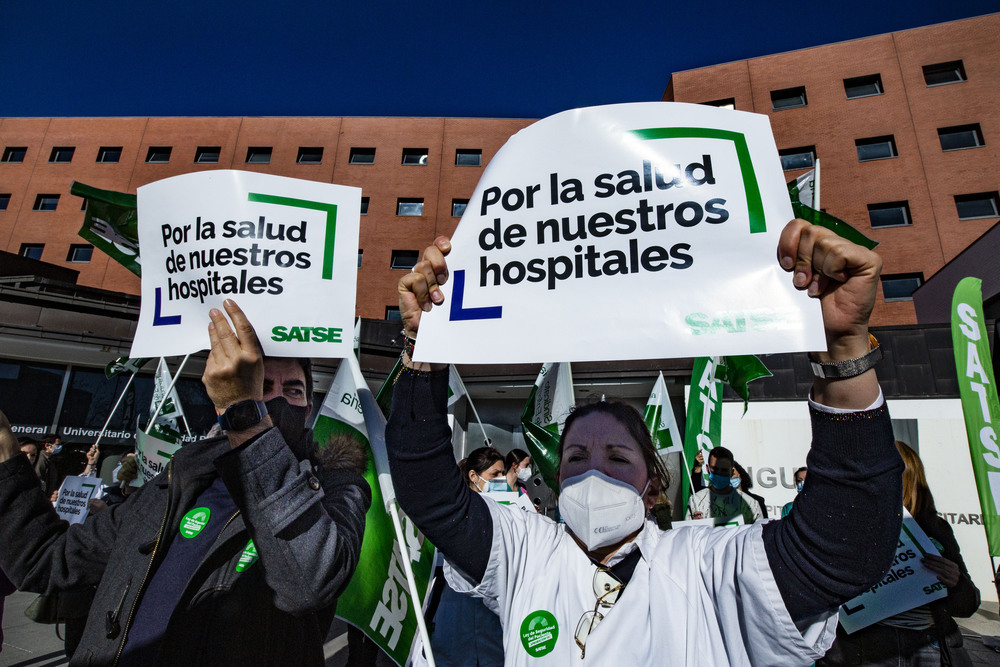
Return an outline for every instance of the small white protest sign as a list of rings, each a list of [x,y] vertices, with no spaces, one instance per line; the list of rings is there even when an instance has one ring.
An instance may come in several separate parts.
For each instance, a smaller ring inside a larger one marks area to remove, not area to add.
[[[60,517],[72,524],[83,523],[89,513],[88,500],[98,496],[102,486],[100,478],[87,476],[67,476],[60,488],[55,506],[55,510]]]
[[[514,135],[491,161],[474,192],[452,240],[445,305],[423,315],[414,357],[421,361],[464,363],[506,363],[611,360],[785,352],[826,349],[819,303],[793,288],[791,277],[776,262],[779,232],[794,215],[767,116],[681,103],[637,103],[571,110],[539,121]]]
[[[223,309],[224,299],[231,298],[241,307],[254,326],[265,353],[277,356],[343,357],[352,353],[361,189],[230,169],[185,174],[138,187],[138,231],[143,265],[141,310],[130,356],[166,356],[186,354],[209,348],[208,313],[212,307]]]
[[[947,587],[937,579],[936,575],[919,562],[925,554],[940,555],[937,549],[909,513],[904,508],[904,519],[895,557],[884,577],[863,594],[841,605],[839,612],[839,623],[849,634],[889,617],[923,605],[947,595]]]
[[[170,443],[140,430],[136,432],[137,442],[135,454],[139,473],[137,479],[130,482],[131,487],[139,487],[143,485],[165,469],[167,464],[172,457],[181,447],[181,443]]]

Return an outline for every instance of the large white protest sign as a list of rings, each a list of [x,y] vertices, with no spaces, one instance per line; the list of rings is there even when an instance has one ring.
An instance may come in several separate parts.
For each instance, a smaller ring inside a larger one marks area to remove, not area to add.
[[[102,486],[100,478],[87,476],[67,476],[59,490],[57,500],[54,507],[59,516],[71,524],[83,523],[89,513],[88,503],[90,499],[97,497]]]
[[[162,180],[138,188],[139,236],[143,267],[141,311],[130,356],[172,356],[209,349],[208,312],[229,297],[239,304],[255,328],[265,353],[280,356],[342,357],[352,353],[361,189],[240,171],[223,170],[192,173]]]
[[[541,120],[513,136],[495,156],[479,182],[452,240],[445,306],[424,315],[415,352],[416,360],[461,363],[500,363],[604,360],[781,352],[826,349],[819,304],[793,288],[791,278],[775,261],[780,230],[794,216],[767,116],[703,106],[673,103],[642,103],[578,109]]]
[[[841,605],[839,612],[839,622],[847,633],[851,633],[894,615],[923,605],[947,595],[947,587],[939,581],[934,573],[921,565],[920,560],[925,554],[940,555],[937,549],[909,513],[904,508],[904,518],[895,558],[883,578],[863,594]]]

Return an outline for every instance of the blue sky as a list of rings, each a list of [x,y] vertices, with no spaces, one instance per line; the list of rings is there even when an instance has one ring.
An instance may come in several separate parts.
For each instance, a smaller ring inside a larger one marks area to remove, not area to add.
[[[571,107],[660,99],[672,72],[1000,11],[998,0],[968,0],[958,3],[904,0],[820,2],[602,2],[595,0],[559,0],[402,3],[382,0],[360,2],[187,0],[157,3],[116,0],[0,0],[0,116],[215,116],[246,115],[542,117]]]

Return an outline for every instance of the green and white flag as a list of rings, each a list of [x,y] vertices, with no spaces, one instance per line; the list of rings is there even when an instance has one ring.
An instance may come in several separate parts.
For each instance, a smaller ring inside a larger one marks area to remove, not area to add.
[[[957,375],[972,461],[989,549],[991,556],[1000,556],[1000,446],[997,441],[996,429],[1000,422],[1000,409],[983,314],[980,278],[967,277],[960,281],[953,295],[951,325]]]
[[[79,232],[80,236],[111,257],[120,264],[137,276],[141,276],[137,223],[137,196],[129,194],[95,188],[75,181],[71,187],[71,194],[86,198],[86,208],[84,222]]]
[[[368,454],[364,476],[372,491],[372,504],[366,516],[365,531],[357,569],[338,601],[336,615],[360,629],[399,665],[405,664],[417,631],[416,613],[422,613],[410,598],[402,558],[410,561],[418,591],[425,591],[432,573],[434,548],[405,516],[401,516],[405,544],[401,544],[396,536],[391,516],[387,510],[380,477],[365,421],[363,402],[359,397],[359,386],[368,391],[356,360],[349,356],[342,361],[313,428],[314,437],[321,448],[328,446],[334,436],[345,434],[361,443]],[[386,384],[390,386],[395,374],[390,374]]]
[[[361,318],[357,317],[354,332],[354,342],[353,344],[355,356],[356,358],[360,359],[360,352],[361,330]]]
[[[154,387],[150,410],[151,416],[163,402],[151,431],[160,438],[172,442],[182,442],[179,420],[186,419],[181,404],[176,388],[171,388],[172,378],[165,359],[160,357],[154,380]]]
[[[556,479],[559,462],[558,446],[565,422],[575,405],[571,368],[569,362],[552,362],[543,364],[522,414],[521,421],[524,436],[529,453],[547,485],[554,490],[558,490]]]
[[[661,455],[669,454],[683,451],[683,443],[669,397],[662,372],[660,372],[646,405],[644,413],[644,420],[651,433],[654,446],[659,450]]]
[[[704,450],[707,463],[708,452],[721,443],[721,409],[723,386],[716,373],[723,361],[718,357],[699,357],[694,360],[686,419],[684,446],[686,465],[692,465],[699,450]],[[690,492],[689,486],[685,484],[682,488],[683,507],[686,508]]]
[[[457,367],[450,365],[449,379],[448,400],[447,405],[450,411],[458,401],[469,394],[458,372]]]
[[[110,379],[122,373],[127,372],[134,374],[140,370],[142,366],[149,362],[152,358],[131,358],[127,356],[122,356],[108,363],[105,370],[107,379]]]
[[[829,229],[845,239],[869,249],[876,247],[879,243],[867,237],[847,223],[815,207],[814,199],[815,193],[815,170],[811,170],[788,184],[789,195],[795,217]]]

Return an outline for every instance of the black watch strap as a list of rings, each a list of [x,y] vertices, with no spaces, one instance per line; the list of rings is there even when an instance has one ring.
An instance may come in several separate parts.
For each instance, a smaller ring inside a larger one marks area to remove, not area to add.
[[[231,405],[218,418],[219,425],[226,431],[243,431],[256,425],[268,414],[267,405],[262,401],[246,400]]]

